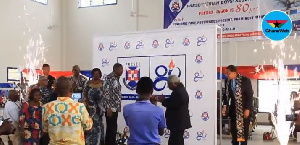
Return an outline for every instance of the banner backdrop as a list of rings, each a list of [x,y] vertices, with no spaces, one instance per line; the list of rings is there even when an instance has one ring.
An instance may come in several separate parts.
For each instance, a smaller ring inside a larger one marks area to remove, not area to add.
[[[299,0],[165,0],[164,13],[164,27],[165,29],[169,28],[191,26],[194,25],[198,25],[217,24],[223,28],[223,35],[224,41],[232,40],[233,38],[238,41],[262,38],[263,35],[261,27],[261,22],[264,16],[269,12],[273,10],[283,10],[288,12],[293,16],[294,24],[296,28],[300,28],[299,23],[299,14],[300,14],[299,9],[300,4]]]
[[[124,68],[123,75],[119,78],[122,85],[122,106],[130,103],[134,103],[137,97],[135,89],[137,81],[144,76],[148,76],[152,78],[155,85],[154,95],[165,95],[169,96],[171,93],[167,86],[167,77],[171,75],[177,75],[186,87],[190,98],[190,114],[193,128],[186,130],[184,137],[187,145],[203,144],[210,145],[216,144],[216,121],[217,79],[216,75],[217,69],[217,53],[216,49],[217,37],[217,26],[206,26],[205,28],[197,27],[197,29],[193,28],[173,29],[168,30],[138,33],[115,36],[97,36],[94,38],[93,57],[93,66],[100,68],[104,76],[112,72],[113,65],[117,62],[123,64]],[[126,125],[121,112],[118,119],[119,131],[125,130]],[[170,131],[166,130],[166,134],[162,138],[162,145],[167,145],[168,136]]]

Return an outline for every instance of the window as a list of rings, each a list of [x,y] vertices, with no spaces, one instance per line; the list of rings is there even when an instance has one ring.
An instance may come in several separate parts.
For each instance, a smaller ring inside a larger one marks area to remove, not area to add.
[[[48,4],[48,0],[32,0],[32,1],[40,3],[46,5]]]
[[[20,81],[21,75],[21,73],[19,69],[15,67],[7,67],[7,79],[8,83],[10,81]]]
[[[279,85],[277,81],[275,80],[258,80],[258,108],[259,112],[273,112],[275,109],[275,104],[277,104],[277,101],[278,97],[283,97],[278,95],[285,95],[287,99],[282,102],[285,103],[285,106],[289,106],[294,104],[290,104],[291,102],[286,100],[290,100],[290,93],[293,91],[299,92],[298,91],[300,87],[300,80],[289,80],[285,82],[284,87],[279,88]],[[283,89],[284,93],[285,94],[278,94],[281,92],[278,92],[279,89]],[[290,113],[290,108],[288,107],[286,107],[287,110],[284,111]]]
[[[110,5],[117,4],[117,0],[78,0],[78,7],[81,8],[90,7],[99,6]]]

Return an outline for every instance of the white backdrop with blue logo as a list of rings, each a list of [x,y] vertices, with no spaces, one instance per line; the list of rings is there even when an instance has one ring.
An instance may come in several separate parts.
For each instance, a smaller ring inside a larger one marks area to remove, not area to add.
[[[122,106],[130,103],[134,103],[137,96],[135,91],[136,83],[140,77],[147,76],[151,77],[154,81],[155,87],[154,95],[170,95],[171,91],[167,87],[167,77],[170,75],[177,75],[186,87],[190,98],[190,114],[193,128],[186,130],[184,137],[187,145],[205,144],[210,145],[216,144],[217,137],[216,132],[216,122],[217,118],[216,111],[217,99],[216,95],[217,91],[217,80],[216,76],[217,70],[217,26],[206,26],[204,27],[190,28],[172,29],[157,31],[144,32],[113,36],[95,36],[93,43],[93,66],[100,68],[104,75],[109,74],[112,70],[113,65],[118,62],[124,65],[124,72],[120,79],[122,86]],[[119,131],[123,131],[126,126],[122,113],[119,113],[118,126]],[[162,138],[162,145],[167,145],[168,135],[168,130]]]

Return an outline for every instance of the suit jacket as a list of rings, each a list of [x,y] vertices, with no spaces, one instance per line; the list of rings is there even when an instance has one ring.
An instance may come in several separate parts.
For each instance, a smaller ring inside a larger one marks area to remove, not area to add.
[[[246,78],[247,77],[242,77],[242,82],[241,86],[242,92],[242,98],[243,110],[249,109],[248,110],[252,111],[253,107],[253,94],[252,85],[250,79]],[[230,80],[229,85],[224,87],[228,87],[229,91],[229,96],[226,96],[226,92],[225,95],[223,97],[223,105],[225,105],[229,106],[229,114],[231,117],[235,116],[236,112],[235,101],[235,96],[233,91],[232,90],[231,83],[232,85],[232,80]],[[227,101],[229,100],[228,97],[230,98],[231,102]]]
[[[184,86],[182,84],[173,90],[173,91],[170,98],[164,100],[162,103],[163,106],[166,107],[166,120],[167,128],[170,130],[182,130],[186,129],[191,128],[191,125],[189,111],[188,106],[189,108],[189,96]]]

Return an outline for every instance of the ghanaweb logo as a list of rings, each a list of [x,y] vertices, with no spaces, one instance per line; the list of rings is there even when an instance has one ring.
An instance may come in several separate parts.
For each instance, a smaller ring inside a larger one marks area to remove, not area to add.
[[[289,20],[265,20],[274,28],[280,28]]]
[[[278,41],[284,40],[285,38],[289,36],[292,30],[292,22],[289,16],[285,13],[281,11],[279,11],[275,10],[277,11],[272,11],[267,14],[264,18],[262,22],[262,30],[265,36],[271,40]]]

